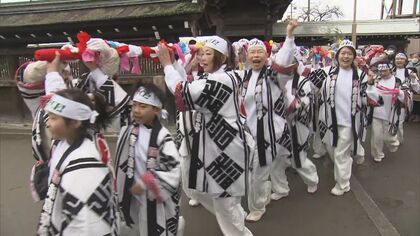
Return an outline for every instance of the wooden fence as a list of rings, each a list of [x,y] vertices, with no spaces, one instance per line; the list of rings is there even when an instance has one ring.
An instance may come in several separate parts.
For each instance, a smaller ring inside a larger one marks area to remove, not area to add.
[[[33,57],[25,55],[18,56],[14,55],[8,56],[0,55],[0,87],[15,87],[14,76],[15,72],[20,65],[28,61],[33,61]],[[154,76],[163,74],[163,69],[160,64],[161,63],[156,63],[148,59],[139,58],[139,64],[141,71],[141,75],[131,74],[130,72],[120,71],[117,76],[118,80],[116,81],[121,81],[121,83],[125,84],[134,82],[134,78],[145,77],[150,78]],[[82,62],[71,62],[70,65],[71,71],[74,78],[78,78],[81,74],[85,72],[86,70],[82,64]]]
[[[26,55],[7,55],[0,53],[0,123],[25,123],[30,122],[32,118],[28,109],[20,96],[14,80],[14,76],[15,72],[19,66],[28,61],[32,61],[33,57]],[[114,79],[129,93],[131,93],[135,83],[140,79],[148,81],[152,81],[160,87],[166,92],[166,88],[163,78],[163,67],[159,64],[147,59],[139,58],[139,64],[141,71],[141,75],[137,75],[126,72],[120,71]],[[81,74],[85,73],[87,69],[82,62],[72,62],[70,65],[71,71],[74,78],[78,78]],[[175,116],[175,107],[173,103],[174,99],[172,94],[166,93],[167,98],[167,102],[166,106],[170,114],[170,122],[174,122]]]

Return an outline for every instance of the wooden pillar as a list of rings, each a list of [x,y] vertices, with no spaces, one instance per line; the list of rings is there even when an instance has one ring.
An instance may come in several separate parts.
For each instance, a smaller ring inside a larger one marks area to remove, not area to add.
[[[266,17],[265,22],[265,26],[264,37],[267,41],[272,39],[272,35],[273,35],[272,31],[273,25],[276,19],[272,16],[277,13],[279,13],[276,11],[277,7],[275,7],[269,0],[267,1],[261,1],[261,3],[265,5]]]
[[[381,4],[381,14],[380,19],[382,20],[384,16],[385,3],[384,0],[380,0],[382,1]]]
[[[223,35],[224,33],[224,24],[223,20],[218,21],[221,23],[217,24],[216,29],[216,34],[219,35]]]
[[[392,3],[392,17],[393,19],[396,18],[397,4],[397,0],[393,0]]]
[[[274,23],[272,19],[272,17],[270,13],[269,14],[268,12],[266,21],[265,25],[265,29],[264,36],[265,40],[270,40],[272,39],[273,31],[272,33],[273,23]]]
[[[7,79],[14,80],[14,76],[15,72],[18,68],[20,66],[18,57],[19,58],[20,57],[12,55],[14,56],[6,56],[8,73],[9,78],[5,78]]]
[[[398,0],[398,15],[402,15],[403,0]]]
[[[357,44],[357,25],[356,21],[357,11],[357,0],[354,0],[354,10],[353,14],[352,31],[352,41],[355,47]]]
[[[225,24],[222,16],[221,9],[218,9],[217,12],[217,19],[215,19],[216,25],[216,34],[219,35],[223,35],[224,33],[224,26]]]
[[[199,25],[197,20],[193,20],[191,23],[191,32],[193,37],[197,37],[199,34]]]

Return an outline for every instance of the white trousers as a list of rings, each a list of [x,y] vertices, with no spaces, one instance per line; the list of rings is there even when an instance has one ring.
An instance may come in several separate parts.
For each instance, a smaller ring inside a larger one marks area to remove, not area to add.
[[[326,146],[330,156],[334,163],[334,176],[336,183],[340,189],[344,189],[350,186],[350,180],[351,176],[352,166],[353,158],[352,160],[353,138],[352,130],[350,127],[338,126],[338,137],[337,148],[330,145]],[[359,152],[355,155],[364,155],[364,150],[359,144],[358,148]]]
[[[322,141],[319,131],[319,126],[313,136],[313,147],[314,153],[319,155],[320,156],[324,156],[327,152],[325,145]]]
[[[281,156],[275,159],[277,160],[273,164],[270,173],[272,191],[277,193],[284,194],[288,194],[290,190],[288,183],[287,177],[285,172],[287,167],[293,167],[297,172],[300,176],[305,184],[309,186],[313,186],[318,184],[319,180],[317,172],[316,167],[307,157],[301,158],[301,168],[296,168],[294,161],[286,156]]]
[[[389,132],[390,125],[388,121],[373,118],[372,123],[371,147],[371,155],[372,155],[374,159],[383,159],[385,156],[383,150],[384,143],[388,148],[390,152],[394,152],[398,150],[399,143],[397,135],[392,136]]]
[[[405,121],[407,111],[408,112],[406,108],[401,108],[401,113],[399,117],[399,124],[398,131],[397,135],[399,143],[402,144],[404,141],[403,132],[403,128]]]
[[[245,221],[246,213],[241,205],[241,197],[216,198],[208,194],[203,193],[196,191],[192,192],[192,196],[197,200],[210,212],[215,215],[220,228],[224,236],[251,236],[253,235],[249,229],[245,225]]]
[[[189,169],[190,161],[186,158],[191,158],[188,156],[186,157],[182,157],[180,162],[182,183],[182,187],[184,192],[189,199],[197,200],[192,197],[192,195],[191,192],[196,191],[188,188],[189,178]]]
[[[258,158],[254,156],[253,165],[253,170],[249,176],[249,182],[248,203],[248,207],[251,212],[258,211],[264,213],[266,210],[265,206],[267,202],[270,198],[271,192],[271,183],[269,179],[271,166],[272,165],[260,166]],[[276,162],[278,158],[272,161]]]

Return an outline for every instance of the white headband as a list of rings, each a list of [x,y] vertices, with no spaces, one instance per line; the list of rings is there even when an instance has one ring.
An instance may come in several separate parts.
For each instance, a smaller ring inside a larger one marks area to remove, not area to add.
[[[255,38],[251,40],[250,39],[248,46],[248,50],[250,50],[252,48],[256,47],[260,47],[266,51],[267,51],[265,44],[260,40],[256,38]]]
[[[162,103],[158,97],[152,92],[148,90],[144,87],[139,87],[135,94],[133,98],[133,102],[134,101],[150,105],[160,108],[162,108]]]
[[[247,45],[246,46],[249,44],[249,40],[244,38],[241,39],[237,42],[241,44],[243,45]]]
[[[351,43],[353,42],[347,39],[344,39],[340,44],[338,50],[337,48],[337,52],[341,50],[344,47],[349,47],[353,49],[355,51],[356,49],[353,43]]]
[[[228,46],[227,41],[222,38],[218,36],[213,36],[206,42],[205,47],[208,47],[213,49],[225,55],[226,56],[228,56]]]
[[[379,65],[378,63],[377,69],[380,70],[386,70],[391,69],[391,66],[387,63],[380,63]]]
[[[89,120],[92,125],[94,123],[98,114],[95,110],[92,111],[91,108],[84,104],[77,102],[71,100],[55,94],[46,105],[45,110],[54,114],[67,118],[80,121]]]
[[[399,53],[394,57],[397,58],[402,58],[407,59],[407,56],[403,53]]]

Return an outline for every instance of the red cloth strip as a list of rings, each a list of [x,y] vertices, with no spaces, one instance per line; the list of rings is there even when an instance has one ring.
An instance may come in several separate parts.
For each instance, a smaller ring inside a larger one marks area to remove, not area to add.
[[[273,63],[271,67],[273,70],[281,74],[292,75],[294,69],[298,67],[298,65],[297,63],[289,65],[290,66],[283,66]]]

